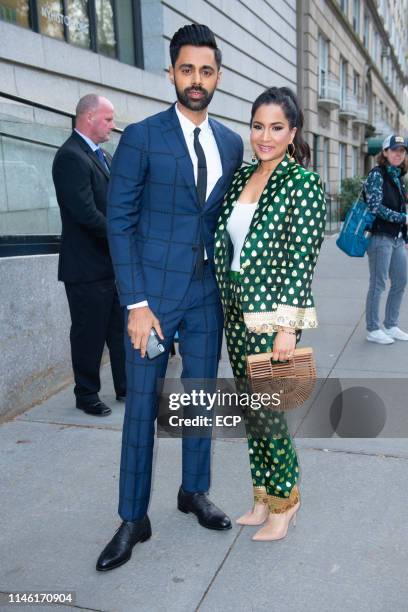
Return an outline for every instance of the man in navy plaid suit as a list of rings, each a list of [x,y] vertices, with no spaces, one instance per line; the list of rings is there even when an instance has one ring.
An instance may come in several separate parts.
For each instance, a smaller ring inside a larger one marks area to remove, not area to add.
[[[123,522],[98,559],[97,570],[104,571],[117,567],[130,559],[133,546],[151,537],[151,527],[147,512],[150,496],[155,420],[157,416],[157,381],[165,377],[169,353],[175,333],[178,332],[184,379],[216,379],[222,340],[222,312],[213,267],[214,232],[222,201],[234,173],[242,164],[243,146],[241,137],[207,115],[207,109],[220,79],[221,53],[210,29],[202,25],[186,25],[175,33],[170,44],[170,79],[176,89],[178,102],[166,111],[129,126],[125,130],[112,162],[107,214],[109,243],[122,305],[127,307],[128,316],[126,345],[128,386],[122,443],[119,498],[119,513]],[[195,514],[200,524],[206,528],[222,530],[231,528],[230,519],[209,500],[211,437],[184,438],[182,442],[182,481],[178,496],[178,507],[182,512]],[[156,330],[167,350],[151,361],[145,357],[147,341],[152,327]]]

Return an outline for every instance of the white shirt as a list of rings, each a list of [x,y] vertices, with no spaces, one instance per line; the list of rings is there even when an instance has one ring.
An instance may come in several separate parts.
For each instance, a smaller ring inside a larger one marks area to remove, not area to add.
[[[94,152],[99,148],[99,145],[95,144],[90,138],[81,133],[78,129],[74,128],[74,130],[77,134],[81,136]]]
[[[176,103],[175,109],[193,166],[195,183],[197,184],[197,173],[198,165],[197,156],[194,149],[194,128],[200,127],[199,140],[205,154],[207,167],[207,183],[206,198],[207,200],[215,185],[222,176],[222,165],[219,150],[208,119],[208,114],[202,123],[198,126],[181,113]],[[141,302],[127,306],[128,309],[147,306],[148,302],[145,300]],[[207,259],[207,255],[204,250],[204,258]]]
[[[244,203],[236,202],[227,224],[227,230],[230,236],[233,246],[233,258],[230,267],[231,271],[240,271],[240,256],[244,243],[246,237],[248,233],[250,225],[258,203]]]
[[[198,166],[197,157],[194,148],[194,131],[196,127],[200,127],[199,141],[204,151],[207,167],[207,183],[206,198],[207,200],[215,185],[222,175],[222,166],[219,152],[207,115],[205,119],[201,124],[197,126],[190,120],[186,116],[182,114],[176,104],[175,110],[179,120],[187,146],[193,166],[195,183],[197,184],[197,170]]]

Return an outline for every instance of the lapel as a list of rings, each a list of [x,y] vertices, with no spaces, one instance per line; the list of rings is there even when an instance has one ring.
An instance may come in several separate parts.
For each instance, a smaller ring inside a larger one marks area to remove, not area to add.
[[[216,183],[205,204],[205,206],[209,206],[213,201],[217,200],[218,194],[224,195],[226,190],[227,184],[231,181],[232,173],[231,171],[233,167],[234,161],[230,159],[227,143],[227,139],[225,138],[224,129],[222,125],[210,118],[209,119],[209,123],[213,133],[220,155],[222,167],[222,175]]]
[[[73,131],[72,133],[72,137],[75,141],[80,147],[88,156],[92,161],[105,176],[109,181],[109,172],[103,163],[99,159],[97,155],[93,152],[91,148],[88,144],[77,132]]]
[[[164,113],[162,120],[164,128],[163,131],[163,137],[176,160],[177,165],[185,180],[195,204],[199,207],[198,197],[195,183],[193,166],[184,137],[175,109],[174,105]]]
[[[258,220],[267,212],[268,207],[282,205],[282,198],[279,196],[287,194],[280,191],[285,188],[283,183],[288,182],[290,188],[290,176],[297,172],[298,167],[296,163],[290,160],[290,159],[287,153],[270,177],[259,199],[257,207],[248,231],[252,231],[254,226],[258,224]]]

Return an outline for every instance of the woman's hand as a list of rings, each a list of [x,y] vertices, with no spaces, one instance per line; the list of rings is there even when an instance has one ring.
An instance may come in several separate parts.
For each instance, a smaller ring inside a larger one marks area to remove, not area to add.
[[[272,356],[273,360],[282,361],[286,361],[293,357],[294,350],[296,345],[296,335],[295,331],[290,328],[281,328],[277,333],[273,345],[273,349]]]

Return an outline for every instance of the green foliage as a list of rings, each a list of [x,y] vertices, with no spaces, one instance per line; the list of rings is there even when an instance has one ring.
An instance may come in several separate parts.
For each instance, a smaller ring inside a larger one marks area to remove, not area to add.
[[[340,209],[340,220],[344,221],[346,215],[348,210],[352,204],[356,201],[360,193],[365,177],[357,176],[356,177],[348,178],[344,179],[341,183],[341,187],[339,195]]]

